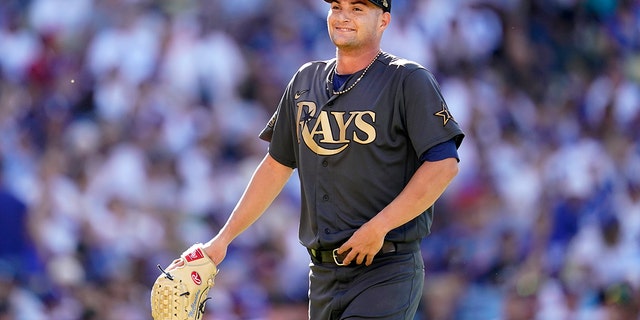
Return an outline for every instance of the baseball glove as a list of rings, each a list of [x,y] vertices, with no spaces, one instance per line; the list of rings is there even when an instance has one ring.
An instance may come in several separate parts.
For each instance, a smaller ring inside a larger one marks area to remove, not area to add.
[[[170,271],[166,271],[158,264],[161,273],[155,281],[151,291],[151,312],[154,320],[200,320],[203,316],[206,301],[211,298],[207,296],[209,291],[214,285],[214,279],[218,272],[217,267],[204,251],[201,242],[192,246],[181,255],[182,265]]]

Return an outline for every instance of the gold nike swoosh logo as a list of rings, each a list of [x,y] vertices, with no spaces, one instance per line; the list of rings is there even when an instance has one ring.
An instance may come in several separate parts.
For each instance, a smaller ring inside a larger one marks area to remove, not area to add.
[[[294,95],[294,99],[296,99],[296,100],[300,98],[302,94],[303,94],[309,91],[309,89],[305,90],[297,91]]]

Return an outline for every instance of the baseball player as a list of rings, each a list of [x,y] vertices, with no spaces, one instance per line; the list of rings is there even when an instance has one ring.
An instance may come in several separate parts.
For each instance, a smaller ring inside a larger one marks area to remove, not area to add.
[[[224,226],[203,248],[216,265],[221,263],[232,240],[257,220],[283,188],[296,168],[301,184],[301,208],[299,240],[308,250],[310,257],[309,319],[413,319],[420,301],[424,282],[424,264],[419,250],[421,239],[429,234],[433,216],[433,205],[458,172],[458,150],[464,135],[448,108],[433,75],[420,65],[382,51],[380,47],[381,36],[391,21],[391,0],[324,0],[330,4],[327,19],[328,35],[337,48],[335,59],[307,63],[300,68],[287,86],[276,111],[259,137],[270,142],[268,152],[257,168],[243,195]]]

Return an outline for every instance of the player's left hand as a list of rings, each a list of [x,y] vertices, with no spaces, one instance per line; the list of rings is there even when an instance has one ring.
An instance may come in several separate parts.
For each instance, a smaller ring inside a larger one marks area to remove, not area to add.
[[[364,224],[350,237],[348,241],[338,248],[337,253],[340,254],[347,252],[349,252],[343,260],[344,265],[348,265],[354,261],[358,264],[366,263],[364,264],[367,266],[371,265],[376,254],[381,250],[384,240],[385,234],[378,232],[368,224]]]

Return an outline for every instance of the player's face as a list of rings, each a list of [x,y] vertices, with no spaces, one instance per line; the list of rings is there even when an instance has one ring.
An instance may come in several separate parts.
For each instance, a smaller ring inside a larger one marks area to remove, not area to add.
[[[355,49],[379,44],[383,32],[389,22],[390,15],[367,0],[334,0],[331,4],[331,8],[328,12],[327,23],[329,35],[334,44],[341,49]]]

